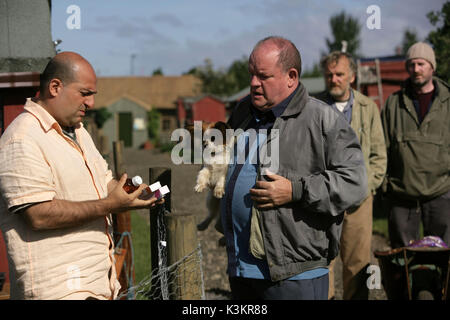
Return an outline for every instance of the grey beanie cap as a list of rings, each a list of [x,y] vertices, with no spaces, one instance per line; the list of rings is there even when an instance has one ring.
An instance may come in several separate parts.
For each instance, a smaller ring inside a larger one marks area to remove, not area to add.
[[[436,71],[436,62],[435,55],[434,51],[431,46],[423,42],[417,42],[409,48],[407,52],[406,57],[407,62],[412,59],[419,58],[427,60],[432,66],[434,71],[435,69]]]

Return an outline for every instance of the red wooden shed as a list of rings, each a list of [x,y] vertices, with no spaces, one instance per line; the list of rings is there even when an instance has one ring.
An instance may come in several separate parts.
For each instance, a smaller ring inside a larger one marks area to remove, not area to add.
[[[366,58],[358,60],[358,77],[356,87],[359,91],[367,96],[372,97],[380,109],[384,106],[386,99],[393,93],[399,90],[404,80],[406,80],[409,76],[405,68],[405,57],[401,56],[388,56],[386,57]]]
[[[204,95],[196,97],[184,97],[177,99],[177,112],[179,124],[179,127],[183,127],[187,124],[196,121],[214,122],[221,121],[226,121],[226,117],[225,102],[220,98],[213,95]]]

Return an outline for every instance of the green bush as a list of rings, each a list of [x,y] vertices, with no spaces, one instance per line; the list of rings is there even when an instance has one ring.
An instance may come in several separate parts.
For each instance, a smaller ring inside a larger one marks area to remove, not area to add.
[[[157,110],[153,108],[152,110],[147,113],[147,118],[148,122],[147,126],[148,134],[148,138],[151,140],[155,141],[159,138],[160,118],[161,118],[160,114]]]

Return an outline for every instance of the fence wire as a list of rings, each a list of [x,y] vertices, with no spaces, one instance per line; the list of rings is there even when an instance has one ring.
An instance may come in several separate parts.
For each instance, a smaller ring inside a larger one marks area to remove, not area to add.
[[[205,300],[204,279],[202,265],[203,258],[200,244],[199,242],[197,248],[182,258],[171,265],[167,266],[167,258],[168,254],[167,249],[167,239],[166,226],[164,220],[164,216],[171,213],[165,209],[163,204],[156,210],[157,218],[158,244],[158,268],[154,270],[138,284],[130,287],[119,295],[116,299],[140,300],[171,300],[198,299]],[[131,260],[134,261],[134,256]]]

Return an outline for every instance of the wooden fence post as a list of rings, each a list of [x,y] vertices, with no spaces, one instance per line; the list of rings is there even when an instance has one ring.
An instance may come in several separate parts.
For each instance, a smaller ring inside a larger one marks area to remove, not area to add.
[[[168,285],[168,298],[180,300],[189,299],[201,299],[203,294],[202,281],[202,277],[200,268],[201,261],[196,251],[198,246],[196,220],[194,215],[188,214],[179,214],[172,212],[172,200],[175,199],[172,190],[172,176],[170,168],[162,167],[149,168],[149,184],[159,181],[162,186],[167,185],[171,191],[165,198],[165,209],[171,213],[164,216],[164,222],[166,231],[167,266],[163,267],[170,267],[176,263],[180,263],[175,270],[170,269],[167,279],[169,284],[165,283],[164,285]],[[157,212],[158,208],[150,209],[150,228],[151,250],[151,258],[152,274],[156,274],[159,268],[158,245],[158,216]],[[152,287],[162,285],[155,280],[152,284]],[[184,260],[182,259],[191,254],[196,255]]]
[[[114,155],[113,157],[114,161],[114,165],[115,175],[116,179],[120,179],[120,178],[126,171],[123,164],[123,156],[124,142],[120,140],[121,141],[114,141],[113,144],[113,151]]]
[[[178,263],[177,267],[170,272],[174,274],[170,276],[171,280],[169,286],[170,297],[177,300],[198,300],[202,298],[203,294],[202,284],[201,263],[200,257],[196,251],[198,246],[196,220],[194,215],[190,214],[179,214],[175,215],[165,215],[167,231],[168,266]]]
[[[135,273],[134,269],[131,244],[128,237],[125,236],[122,241],[121,248],[116,248],[116,252],[115,256],[116,260],[116,267],[117,275],[121,288],[119,292],[119,295],[127,290],[129,286],[127,274],[131,273],[131,278],[134,286],[135,277]],[[128,233],[131,238],[131,217],[130,212],[124,212],[122,213],[112,215],[113,219],[114,241],[115,245],[117,245],[122,235]],[[114,167],[116,179],[119,180],[122,174],[126,172],[123,162],[123,151],[124,145],[123,141],[113,141],[113,149]],[[123,267],[126,262],[126,268]],[[122,298],[126,300],[126,297]]]

